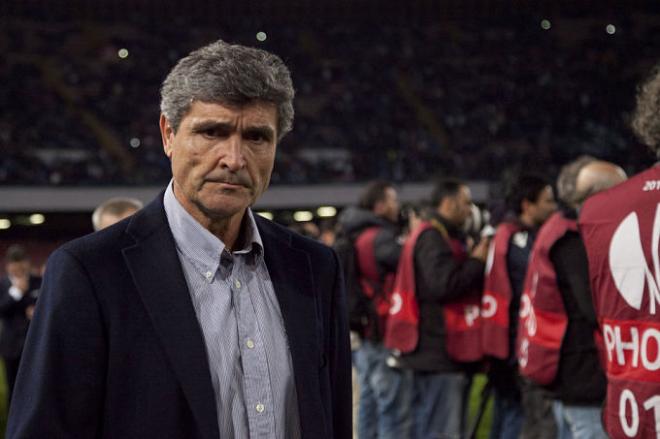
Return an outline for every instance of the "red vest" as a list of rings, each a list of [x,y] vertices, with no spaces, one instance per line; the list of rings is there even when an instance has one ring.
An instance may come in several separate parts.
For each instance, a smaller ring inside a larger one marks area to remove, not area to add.
[[[593,196],[585,204],[580,216],[579,225],[589,259],[590,280],[596,313],[602,334],[605,353],[605,367],[608,383],[604,412],[604,421],[607,433],[616,438],[660,438],[660,167],[656,166],[611,189]]]
[[[400,256],[391,299],[391,306],[385,328],[384,343],[386,348],[403,353],[411,352],[416,348],[419,337],[418,327],[419,321],[419,309],[415,296],[414,249],[417,241],[421,233],[432,227],[430,223],[423,223],[409,235],[404,245]]]
[[[368,298],[372,300],[378,320],[376,329],[378,334],[382,334],[384,329],[390,307],[390,303],[389,299],[393,288],[394,277],[394,273],[387,273],[381,277],[376,259],[374,245],[375,239],[382,227],[374,226],[366,229],[359,234],[355,241],[355,251],[361,289]]]
[[[481,360],[483,356],[481,348],[481,327],[480,308],[481,298],[478,294],[460,298],[443,306],[443,313],[446,335],[445,341],[447,352],[450,358],[458,362],[475,362]],[[468,258],[464,244],[458,240],[450,237],[444,227],[438,223],[439,229],[451,247],[454,259],[458,263],[462,263]]]
[[[450,239],[445,228],[439,223],[424,222],[413,232],[404,245],[400,258],[391,301],[390,315],[387,321],[384,341],[385,347],[404,353],[412,352],[417,346],[419,335],[419,309],[415,294],[414,249],[419,236],[425,231],[434,227],[447,239],[456,261],[463,262],[467,256],[462,244],[458,241]],[[454,361],[465,362],[472,362],[481,359],[480,340],[479,297],[469,299],[462,299],[443,306],[443,313],[446,335],[445,343],[448,354]]]
[[[486,274],[481,306],[482,334],[481,338],[483,354],[501,359],[507,359],[509,355],[509,308],[512,297],[512,289],[507,269],[507,255],[511,238],[521,227],[514,223],[506,222],[499,225],[489,251],[486,267]]]
[[[577,231],[576,221],[565,218],[561,213],[557,212],[550,217],[540,230],[533,246],[525,280],[521,302],[517,344],[518,358],[520,373],[541,385],[548,385],[555,379],[559,362],[561,345],[565,334],[568,321],[562,297],[557,282],[556,273],[550,258],[550,251],[554,244],[569,231]]]

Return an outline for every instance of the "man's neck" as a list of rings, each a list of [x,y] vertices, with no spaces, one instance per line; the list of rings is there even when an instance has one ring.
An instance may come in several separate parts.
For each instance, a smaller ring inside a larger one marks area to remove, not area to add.
[[[440,210],[436,210],[436,213],[435,211],[437,217],[444,225],[448,226],[453,229],[454,228],[459,229],[460,227],[450,220],[447,215]]]
[[[518,218],[518,219],[520,223],[528,228],[532,229],[536,227],[538,227],[537,226],[536,222],[532,219],[530,215],[523,213]]]
[[[175,185],[174,188],[174,195],[181,205],[194,219],[215,236],[222,241],[228,251],[233,250],[238,241],[241,234],[243,219],[247,213],[247,209],[230,217],[217,218],[213,218],[204,213],[200,208],[183,197],[179,196]]]
[[[224,243],[225,247],[228,251],[232,251],[241,244],[242,230],[244,229],[243,224],[243,219],[246,213],[244,212],[240,218],[233,217],[229,218],[210,222],[206,227],[211,233],[217,237]]]

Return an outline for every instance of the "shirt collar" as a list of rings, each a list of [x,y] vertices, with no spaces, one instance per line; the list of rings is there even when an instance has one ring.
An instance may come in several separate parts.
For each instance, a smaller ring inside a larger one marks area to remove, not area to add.
[[[205,228],[189,214],[176,198],[173,189],[173,181],[170,181],[164,195],[164,207],[169,225],[173,235],[177,248],[194,264],[196,268],[205,273],[209,271],[215,273],[220,263],[221,257],[226,248],[225,244],[217,237]],[[252,211],[248,208],[244,217],[246,232],[243,248],[233,251],[233,255],[252,255],[255,257],[247,259],[255,261],[263,254],[263,245]]]

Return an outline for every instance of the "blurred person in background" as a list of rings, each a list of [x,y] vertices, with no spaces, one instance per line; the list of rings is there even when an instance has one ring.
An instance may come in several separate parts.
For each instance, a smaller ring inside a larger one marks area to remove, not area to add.
[[[393,185],[386,181],[372,181],[366,185],[359,198],[358,206],[345,209],[338,219],[339,235],[335,245],[343,266],[349,294],[349,317],[354,344],[353,363],[357,373],[359,396],[357,431],[359,439],[376,439],[380,438],[405,439],[409,437],[410,421],[411,373],[392,368],[386,363],[390,353],[382,344],[384,328],[390,305],[389,300],[401,250],[398,224],[400,209],[397,192]],[[344,253],[352,253],[354,258],[343,257]],[[341,250],[345,246],[353,246],[346,252]]]
[[[336,237],[336,224],[334,219],[325,219],[320,222],[319,226],[320,234],[320,241],[330,247],[333,247]]]
[[[563,167],[557,182],[560,209],[541,227],[533,248],[527,273],[520,314],[518,355],[521,374],[550,391],[554,397],[553,409],[559,439],[587,439],[606,438],[601,421],[601,407],[605,394],[605,378],[600,362],[594,335],[597,325],[589,285],[588,263],[585,249],[577,229],[577,212],[583,200],[595,192],[622,182],[626,177],[622,169],[616,165],[585,156]]]
[[[4,361],[9,400],[11,400],[17,373],[30,321],[32,317],[41,284],[41,278],[31,274],[32,267],[29,256],[24,248],[19,245],[12,245],[7,250],[5,257],[5,263],[6,277],[0,279],[0,318],[2,322],[2,330],[0,334],[0,355]]]
[[[520,300],[530,252],[538,229],[556,209],[552,187],[541,177],[534,175],[519,175],[507,190],[507,205],[514,215],[497,227],[489,256],[481,312],[483,333],[482,346],[484,353],[489,359],[488,380],[494,392],[494,414],[490,437],[503,439],[518,438],[522,430],[525,417],[523,412],[533,407],[523,407],[528,403],[522,400],[520,379],[517,370],[517,362],[515,344]],[[551,438],[554,431],[551,424],[550,430],[539,434]],[[552,421],[551,406],[545,415]]]
[[[314,222],[310,221],[305,221],[303,222],[295,222],[289,225],[288,228],[293,231],[311,239],[320,240],[321,235],[319,227]]]
[[[137,199],[124,197],[116,197],[107,200],[100,204],[94,211],[92,215],[92,222],[95,231],[99,231],[124,219],[135,213],[143,207],[143,203]]]
[[[606,433],[612,437],[660,438],[660,380],[658,355],[660,347],[660,313],[658,309],[660,300],[660,162],[614,187],[592,196],[584,203],[579,216],[579,228],[587,252],[591,288],[596,315],[604,342],[604,358],[607,381],[607,392],[603,412],[603,419]],[[656,67],[639,89],[632,123],[635,134],[660,157],[660,65]],[[592,185],[597,186],[603,182],[595,181]]]
[[[292,232],[252,212],[251,207],[268,187],[279,141],[292,129],[294,90],[289,70],[278,56],[260,49],[218,41],[197,49],[180,60],[168,74],[162,85],[160,127],[164,152],[171,162],[172,179],[163,192],[129,219],[64,245],[50,256],[40,297],[28,337],[8,422],[8,438],[96,437],[213,438],[246,437],[344,439],[351,437],[351,358],[344,288],[337,258],[330,248]]]
[[[463,228],[471,213],[472,200],[469,187],[459,180],[443,179],[436,183],[431,198],[433,213],[429,219],[420,223],[406,240],[399,264],[386,333],[385,345],[399,352],[390,358],[390,365],[414,372],[412,411],[413,425],[413,438],[463,438],[467,395],[470,379],[466,371],[466,361],[475,361],[472,350],[478,343],[461,343],[456,340],[469,340],[466,336],[478,315],[478,303],[483,284],[484,269],[489,239],[482,240],[472,249],[467,248]]]

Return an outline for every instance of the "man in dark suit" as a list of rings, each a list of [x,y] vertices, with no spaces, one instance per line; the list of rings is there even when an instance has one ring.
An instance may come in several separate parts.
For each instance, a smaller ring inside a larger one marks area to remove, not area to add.
[[[163,194],[138,213],[100,232],[66,244],[50,257],[18,379],[8,426],[8,438],[257,438],[347,438],[351,436],[350,352],[345,299],[337,256],[328,248],[253,215],[249,208],[268,186],[278,142],[292,127],[294,94],[289,71],[279,58],[265,51],[218,41],[195,51],[181,60],[166,77],[161,90],[161,131],[165,153],[171,159],[173,178]]]
[[[41,283],[41,278],[31,274],[31,265],[29,257],[24,248],[19,245],[12,245],[7,250],[5,260],[6,277],[0,280],[0,318],[2,322],[2,331],[0,335],[0,354],[4,362],[9,399],[12,393],[28,329],[29,322],[32,316]]]

